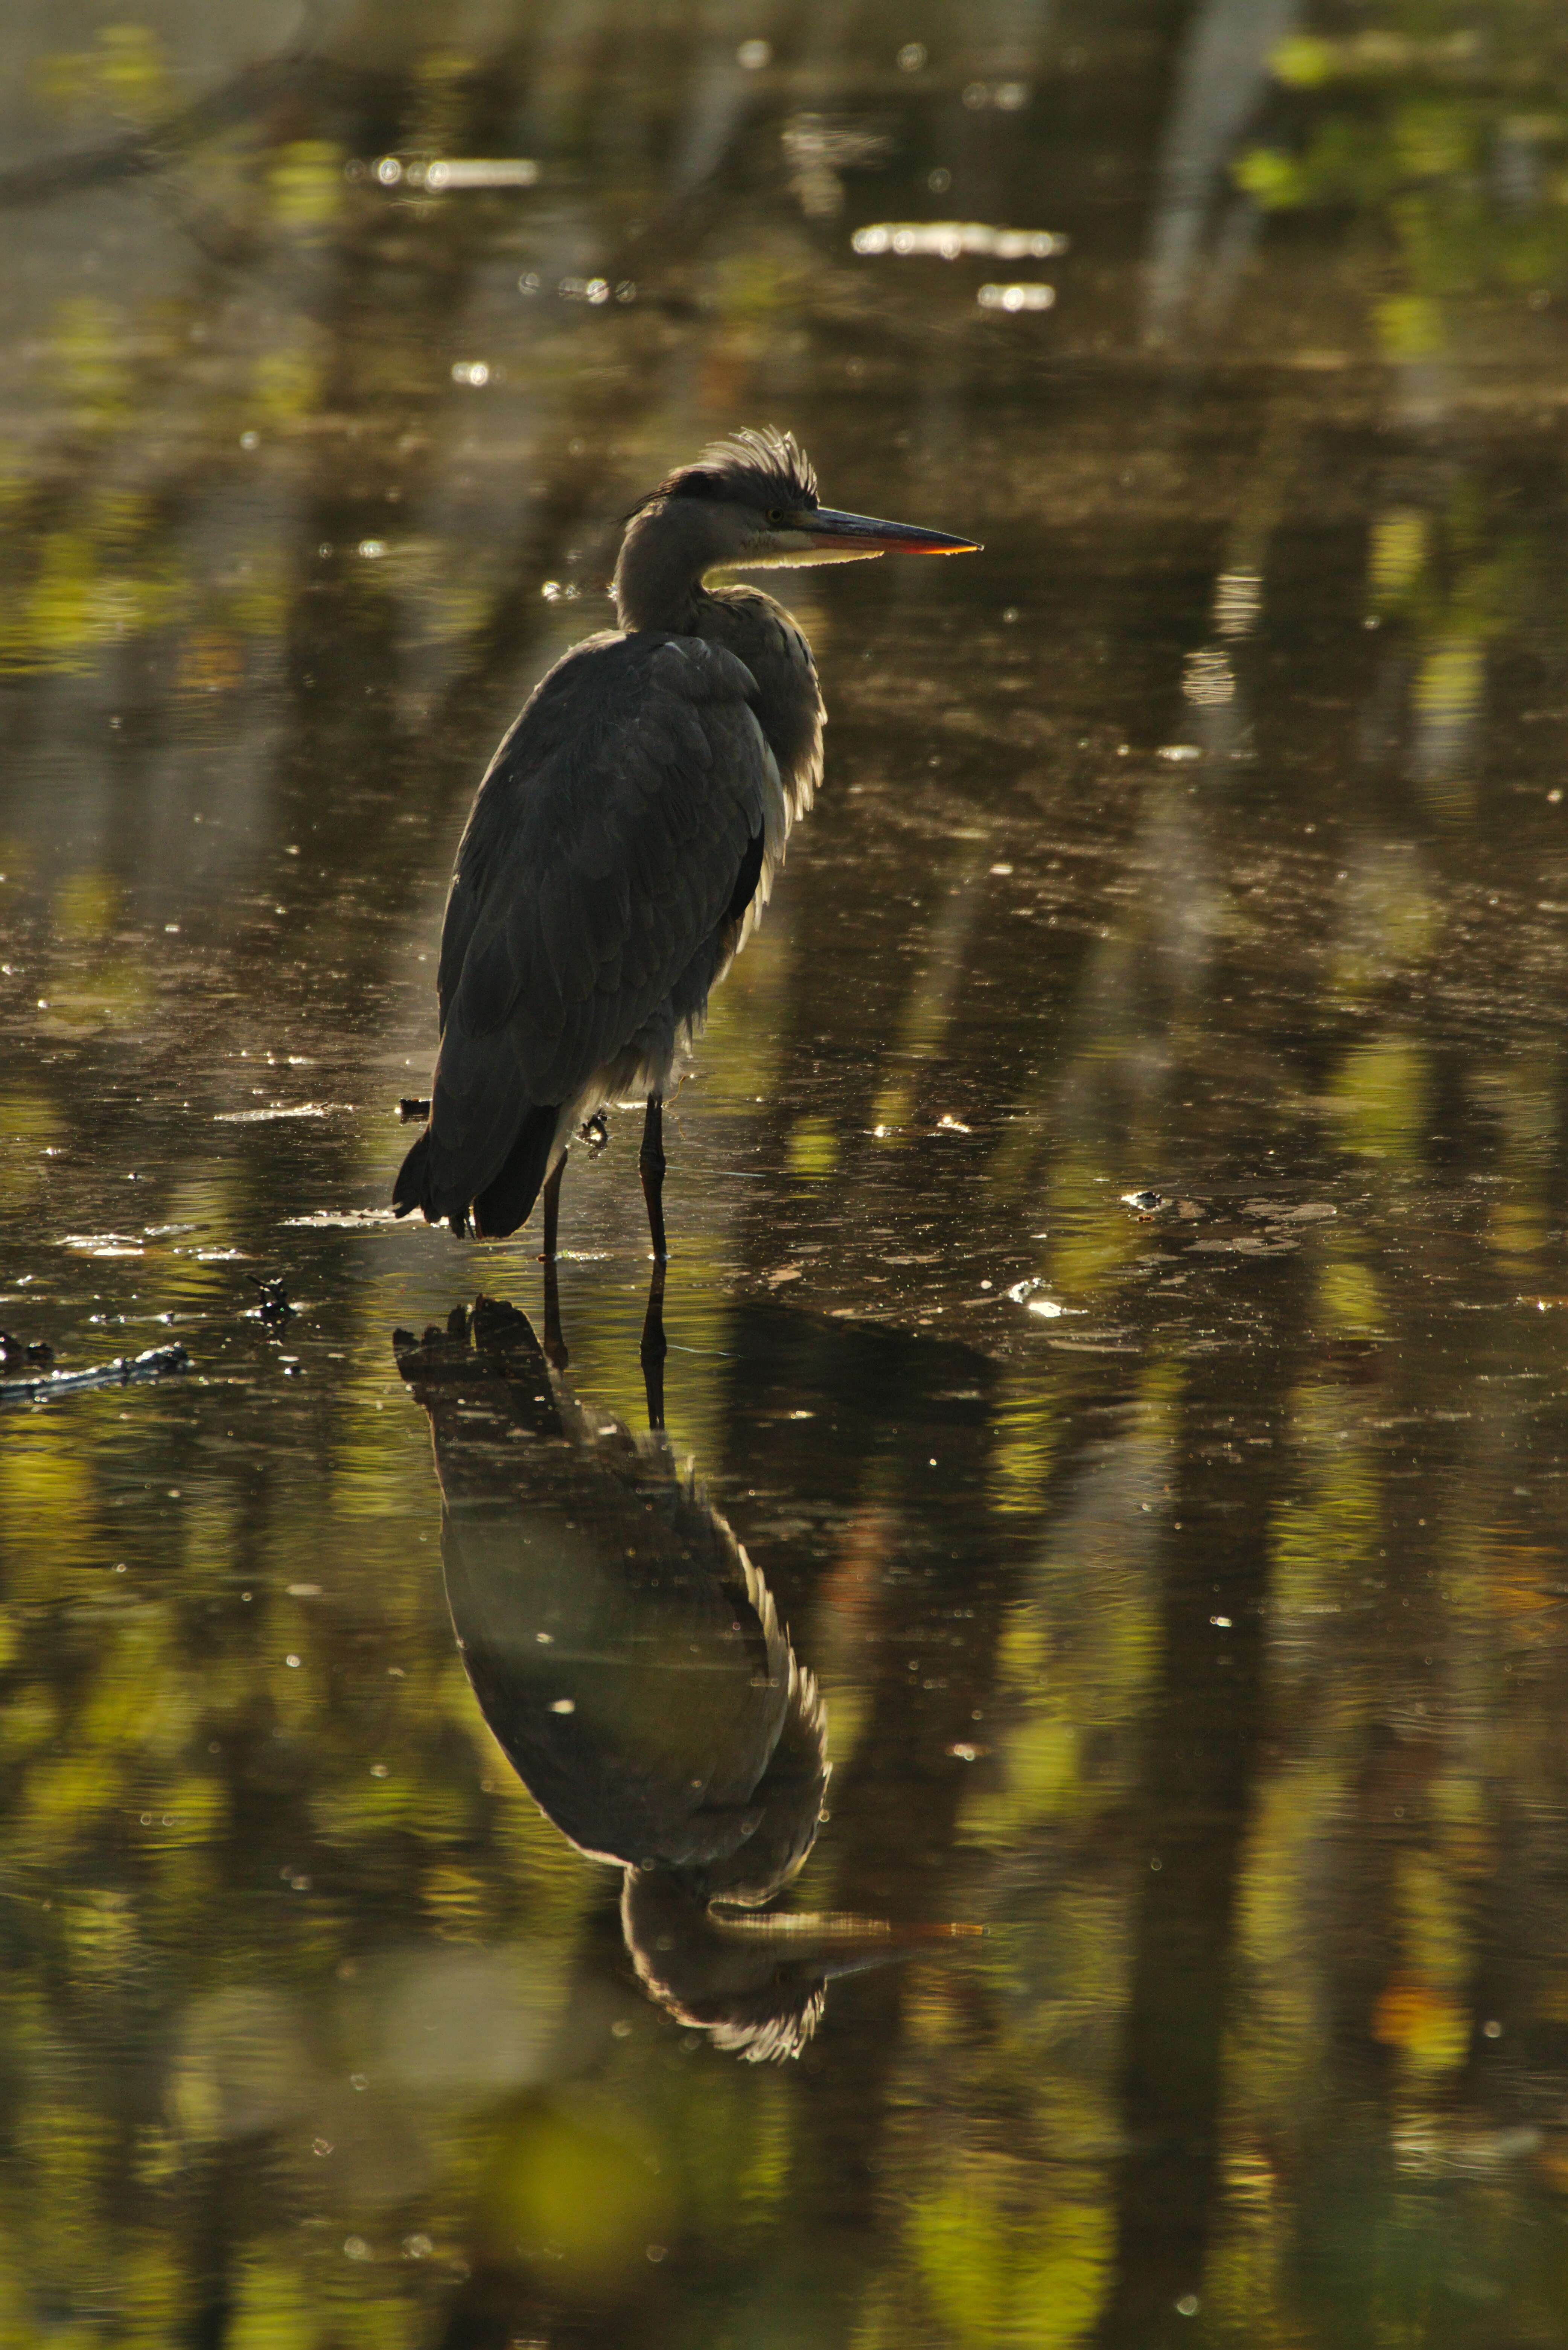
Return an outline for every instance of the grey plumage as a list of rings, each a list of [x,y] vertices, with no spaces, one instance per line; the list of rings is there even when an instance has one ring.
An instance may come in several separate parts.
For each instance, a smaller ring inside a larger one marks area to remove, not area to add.
[[[784,608],[751,587],[707,588],[704,577],[720,567],[844,560],[892,548],[955,552],[971,543],[821,509],[812,467],[789,436],[748,432],[712,447],[641,503],[629,518],[613,587],[622,627],[576,647],[543,680],[491,761],[462,840],[447,906],[437,983],[441,1035],[428,1126],[407,1156],[393,1191],[396,1209],[499,1238],[523,1223],[581,1121],[610,1100],[646,1095],[651,1121],[718,983],[762,914],[794,824],[810,806],[821,775],[824,711],[809,644]],[[649,1211],[662,1255],[656,1179]]]

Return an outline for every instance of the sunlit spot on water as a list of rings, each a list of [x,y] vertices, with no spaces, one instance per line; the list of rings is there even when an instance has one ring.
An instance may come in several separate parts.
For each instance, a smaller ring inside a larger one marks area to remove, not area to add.
[[[997,80],[976,79],[965,84],[962,92],[962,103],[971,110],[993,109],[1005,113],[1016,113],[1028,107],[1033,95],[1033,85],[1023,80],[1005,78]]]
[[[422,164],[409,164],[405,175],[410,182],[432,193],[472,189],[521,188],[535,186],[540,175],[537,162],[528,159],[437,159]]]
[[[1182,687],[1185,699],[1196,707],[1208,708],[1228,704],[1234,697],[1236,689],[1234,674],[1228,656],[1221,650],[1210,648],[1193,652],[1188,656],[1184,665]]]
[[[214,1113],[214,1122],[239,1125],[254,1125],[275,1122],[280,1120],[324,1118],[331,1115],[348,1112],[354,1106],[344,1104],[324,1104],[310,1102],[297,1105],[275,1104],[265,1107]]]
[[[1044,311],[1054,307],[1056,297],[1054,289],[1047,285],[1025,282],[1006,284],[988,283],[977,289],[976,301],[981,308],[1002,311],[1010,314]]]
[[[951,261],[972,255],[1010,260],[1045,258],[1066,252],[1070,240],[1061,232],[1002,228],[977,222],[938,221],[871,224],[856,231],[850,244],[858,255],[934,255]]]

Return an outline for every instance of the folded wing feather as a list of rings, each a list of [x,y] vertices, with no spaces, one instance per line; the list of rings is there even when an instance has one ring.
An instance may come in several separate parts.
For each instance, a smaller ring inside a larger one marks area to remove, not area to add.
[[[753,709],[756,681],[737,657],[700,638],[591,639],[546,677],[491,763],[465,833],[447,906],[438,983],[442,1038],[434,1080],[427,1197],[441,1213],[475,1197],[495,1175],[530,1108],[569,1102],[638,1034],[731,916],[738,879],[763,840],[781,843],[787,821],[778,770]]]

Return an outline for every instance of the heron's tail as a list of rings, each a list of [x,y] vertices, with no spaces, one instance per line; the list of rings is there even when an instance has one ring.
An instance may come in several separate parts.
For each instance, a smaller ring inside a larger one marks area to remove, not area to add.
[[[395,1181],[392,1201],[396,1213],[401,1218],[419,1207],[424,1209],[428,1220],[436,1221],[429,1199],[431,1171],[430,1165],[431,1135],[428,1123],[406,1155]]]
[[[428,1223],[447,1221],[454,1236],[465,1237],[471,1226],[467,1193],[451,1184],[441,1184],[434,1159],[432,1130],[428,1125],[405,1157],[393,1189],[393,1206],[399,1218],[421,1209]]]
[[[529,1216],[544,1182],[557,1127],[558,1105],[530,1107],[499,1173],[472,1201],[474,1230],[480,1237],[503,1239],[517,1230]]]
[[[500,1170],[477,1192],[472,1190],[472,1170],[462,1167],[461,1154],[437,1154],[432,1127],[427,1126],[408,1152],[394,1183],[393,1205],[400,1217],[420,1209],[429,1222],[450,1221],[455,1233],[467,1231],[471,1206],[474,1232],[483,1238],[505,1238],[527,1220],[544,1182],[557,1127],[558,1108],[555,1106],[529,1106]]]

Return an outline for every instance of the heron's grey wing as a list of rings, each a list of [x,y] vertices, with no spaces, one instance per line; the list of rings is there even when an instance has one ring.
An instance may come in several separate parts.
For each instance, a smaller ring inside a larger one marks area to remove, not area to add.
[[[574,647],[541,681],[500,743],[483,775],[461,842],[444,914],[437,981],[439,1028],[444,1033],[449,1011],[477,924],[490,899],[490,877],[518,832],[517,799],[530,776],[545,775],[571,746],[575,732],[581,726],[584,686],[625,652],[625,639],[617,632],[603,632]]]
[[[459,1153],[472,1169],[471,1197],[493,1178],[530,1107],[564,1104],[634,1037],[733,915],[738,879],[757,863],[756,842],[783,835],[785,817],[778,769],[752,708],[755,681],[734,655],[696,638],[599,641],[558,666],[497,756],[472,817],[454,879],[441,962],[443,1032],[432,1102],[432,1134],[444,1159]]]

